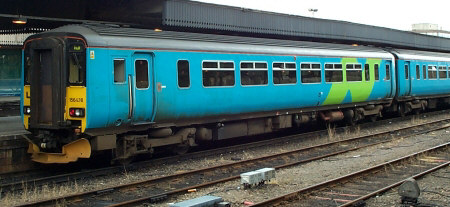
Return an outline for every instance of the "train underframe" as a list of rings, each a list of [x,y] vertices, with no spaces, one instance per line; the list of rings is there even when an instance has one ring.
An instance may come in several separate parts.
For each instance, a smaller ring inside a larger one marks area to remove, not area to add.
[[[80,158],[89,158],[92,152],[99,152],[108,150],[114,152],[116,162],[127,161],[140,154],[152,154],[155,148],[162,147],[169,147],[177,154],[184,154],[192,147],[202,143],[209,143],[219,140],[269,133],[295,127],[300,127],[313,122],[329,123],[342,122],[353,125],[362,120],[369,120],[374,121],[385,114],[392,113],[403,116],[409,113],[417,114],[424,110],[450,106],[450,97],[436,97],[434,98],[407,98],[400,101],[392,100],[370,104],[356,105],[349,107],[334,107],[318,109],[304,109],[300,111],[291,111],[277,112],[271,115],[261,115],[257,117],[250,117],[230,121],[199,123],[191,125],[187,124],[176,126],[161,127],[123,133],[95,136],[73,133],[72,129],[52,131],[40,130],[26,138],[30,141],[29,151],[32,155],[32,160],[43,163],[66,163],[76,161]],[[57,139],[57,137],[64,137],[64,139]],[[39,146],[33,143],[41,143]]]
[[[218,140],[269,133],[274,132],[293,127],[301,127],[309,123],[316,122],[326,123],[341,122],[351,125],[353,125],[362,120],[367,120],[374,121],[385,114],[392,113],[402,116],[409,113],[413,113],[417,114],[428,109],[435,109],[439,107],[446,107],[450,106],[450,97],[438,97],[440,98],[420,99],[412,98],[399,102],[393,100],[383,103],[362,105],[357,107],[338,108],[323,110],[313,110],[300,113],[293,111],[293,113],[285,112],[272,116],[256,118],[243,119],[234,121],[199,124],[181,127],[167,127],[155,129],[151,129],[143,132],[101,136],[94,137],[91,141],[93,151],[109,149],[115,149],[116,160],[127,160],[138,154],[152,153],[156,147],[171,146],[174,152],[180,154],[185,153],[191,147],[196,146],[200,143],[209,143]]]

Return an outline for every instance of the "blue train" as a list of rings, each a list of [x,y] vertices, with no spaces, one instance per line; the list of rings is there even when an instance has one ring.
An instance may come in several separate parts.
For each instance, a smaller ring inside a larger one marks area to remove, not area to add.
[[[449,54],[418,51],[308,42],[161,31],[93,25],[70,25],[29,37],[24,44],[21,112],[25,128],[31,132],[28,138],[33,160],[42,163],[66,163],[90,157],[92,152],[113,150],[117,160],[123,160],[141,153],[151,153],[156,147],[169,147],[179,153],[185,152],[188,147],[207,142],[236,137],[266,133],[293,127],[301,127],[306,123],[319,120],[327,122],[343,121],[354,123],[366,118],[374,120],[388,112],[395,112],[401,115],[412,112],[416,113],[450,103]]]

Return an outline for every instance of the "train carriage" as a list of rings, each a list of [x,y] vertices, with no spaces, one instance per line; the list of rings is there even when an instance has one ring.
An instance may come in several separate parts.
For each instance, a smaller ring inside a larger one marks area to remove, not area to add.
[[[29,137],[31,152],[35,161],[46,163],[65,163],[88,157],[92,151],[114,149],[118,158],[124,159],[140,153],[147,153],[160,146],[193,146],[201,142],[270,132],[303,124],[311,120],[337,121],[345,119],[351,122],[368,117],[378,117],[383,109],[390,106],[397,90],[394,55],[381,49],[370,47],[241,37],[173,32],[160,32],[149,30],[88,25],[70,25],[29,37],[24,46],[24,88],[21,101],[24,125],[32,133]]]
[[[403,50],[397,49],[392,51],[397,58],[398,74],[398,82],[396,92],[397,96],[396,100],[399,102],[397,111],[402,115],[412,111],[418,112],[428,107],[434,108],[439,105],[450,104],[449,94],[450,96],[450,83],[448,69],[450,65],[450,55],[443,53],[427,52],[423,51]]]

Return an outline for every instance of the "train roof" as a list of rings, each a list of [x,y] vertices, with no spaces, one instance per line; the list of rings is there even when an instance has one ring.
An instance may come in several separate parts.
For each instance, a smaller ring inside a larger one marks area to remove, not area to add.
[[[400,49],[396,49],[391,51],[400,59],[407,60],[416,60],[429,61],[450,62],[450,54],[448,53],[440,53],[423,51],[409,50]]]
[[[364,46],[355,46],[339,44],[299,41],[258,38],[235,36],[194,33],[166,31],[157,31],[145,29],[128,28],[99,25],[84,24],[82,25],[73,25],[65,26],[42,33],[49,35],[55,32],[74,33],[82,35],[86,40],[89,47],[107,47],[130,48],[136,48],[153,50],[157,49],[164,50],[210,51],[215,52],[262,54],[297,55],[310,56],[315,55],[345,57],[357,57],[378,58],[391,59],[392,55],[380,48]]]

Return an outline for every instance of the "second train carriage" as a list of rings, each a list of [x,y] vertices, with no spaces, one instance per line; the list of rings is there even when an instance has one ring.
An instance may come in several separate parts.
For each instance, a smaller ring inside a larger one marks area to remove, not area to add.
[[[398,82],[396,91],[398,104],[397,105],[397,111],[402,115],[410,111],[418,112],[428,107],[435,108],[436,106],[450,103],[449,94],[450,96],[450,82],[448,70],[450,66],[450,55],[443,53],[426,52],[422,51],[402,50],[398,49],[391,52],[396,56],[398,71]]]
[[[383,109],[390,107],[397,92],[401,92],[397,86],[396,61],[394,55],[381,49],[370,47],[291,41],[173,32],[157,32],[149,30],[83,25],[71,25],[29,37],[24,46],[25,74],[22,104],[24,125],[33,134],[29,136],[31,152],[35,161],[47,163],[74,161],[81,157],[89,157],[91,151],[114,149],[118,158],[123,159],[139,153],[151,152],[154,147],[165,146],[192,146],[199,142],[264,133],[295,126],[316,119],[335,121],[345,119],[352,122],[368,116],[376,118]]]

